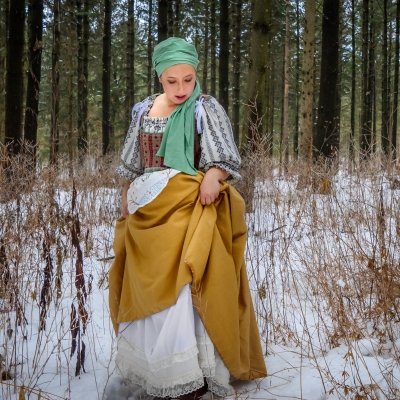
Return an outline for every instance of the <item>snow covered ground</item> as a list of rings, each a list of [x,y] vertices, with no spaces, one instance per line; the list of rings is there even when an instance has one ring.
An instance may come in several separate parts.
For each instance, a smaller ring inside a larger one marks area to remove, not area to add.
[[[253,211],[248,215],[249,235],[247,254],[248,270],[265,351],[269,376],[261,381],[234,384],[237,394],[230,399],[298,399],[311,400],[334,399],[400,399],[400,370],[399,366],[400,330],[397,299],[399,254],[400,226],[399,190],[384,176],[360,178],[337,174],[329,194],[313,194],[310,189],[296,189],[296,179],[273,178],[256,185]],[[94,190],[78,194],[77,205],[72,211],[71,192],[57,191],[56,201],[65,212],[64,221],[53,226],[61,243],[49,242],[53,271],[51,280],[53,287],[58,264],[63,271],[60,295],[48,299],[45,329],[40,330],[40,304],[46,254],[38,228],[25,239],[23,243],[5,246],[8,253],[22,245],[25,250],[19,264],[22,323],[18,327],[16,310],[7,313],[5,300],[0,305],[0,336],[2,373],[9,371],[16,379],[2,380],[0,388],[0,398],[5,400],[20,399],[21,386],[25,386],[25,398],[88,400],[102,399],[125,400],[137,398],[120,383],[114,371],[115,338],[109,318],[106,275],[111,262],[112,222],[118,210],[115,190]],[[89,317],[85,334],[81,320],[77,342],[85,345],[84,371],[75,377],[78,348],[71,357],[71,304],[78,306],[75,278],[77,251],[71,244],[71,215],[80,216],[80,238],[87,295],[85,307]],[[393,265],[389,283],[376,277]],[[16,210],[9,205],[1,210],[2,219]],[[21,214],[26,219],[34,212],[27,210]],[[3,222],[0,236],[4,236],[7,223]],[[393,292],[381,297],[386,288]],[[45,222],[48,210],[41,216]]]

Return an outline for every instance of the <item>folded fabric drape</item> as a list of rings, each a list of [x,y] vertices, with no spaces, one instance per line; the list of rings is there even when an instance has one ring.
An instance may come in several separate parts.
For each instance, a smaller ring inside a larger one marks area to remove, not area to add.
[[[247,230],[244,218],[245,207],[243,199],[233,187],[226,183],[221,183],[221,192],[217,201],[209,206],[202,206],[198,198],[199,188],[204,175],[200,173],[195,176],[179,174],[170,179],[169,183],[155,199],[128,217],[117,221],[114,245],[115,258],[109,274],[109,299],[111,318],[117,333],[119,323],[141,319],[164,309],[175,303],[182,287],[190,282],[193,303],[214,345],[232,376],[237,379],[250,380],[266,376],[266,368],[261,348],[259,334],[251,298],[244,258]]]

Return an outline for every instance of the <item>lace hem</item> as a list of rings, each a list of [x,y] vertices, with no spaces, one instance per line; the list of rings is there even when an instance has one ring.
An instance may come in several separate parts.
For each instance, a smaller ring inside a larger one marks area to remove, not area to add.
[[[149,383],[146,379],[136,374],[131,370],[127,377],[124,381],[127,386],[130,386],[130,382],[134,382],[147,392],[146,393],[152,396],[165,398],[164,397],[178,398],[177,397],[185,395],[195,391],[201,388],[204,384],[204,380],[203,376],[199,376],[193,377],[192,381],[186,382],[176,382],[169,386],[164,386],[158,387],[154,385]]]
[[[204,384],[204,378],[206,378],[208,386],[208,390],[214,394],[221,397],[232,395],[234,391],[230,384],[226,385],[219,379],[216,373],[216,362],[200,364],[200,369],[195,368],[191,371],[190,364],[184,367],[185,375],[173,376],[167,373],[168,379],[164,380],[159,376],[157,380],[153,381],[152,377],[157,365],[157,372],[164,368],[168,370],[168,367],[181,363],[190,362],[190,359],[196,360],[197,349],[191,349],[184,353],[175,354],[167,359],[158,361],[156,365],[152,364],[150,369],[140,357],[136,351],[134,357],[132,354],[132,347],[128,344],[128,348],[120,347],[119,355],[116,364],[127,385],[132,384],[138,385],[145,390],[146,393],[157,397],[178,397],[192,392],[201,388]],[[134,364],[135,371],[131,368]],[[121,341],[118,346],[121,346]],[[122,371],[126,372],[123,375]]]
[[[208,391],[212,392],[215,395],[221,397],[225,397],[230,396],[234,394],[234,391],[232,386],[226,387],[218,382],[212,377],[206,377],[206,379],[208,387]]]

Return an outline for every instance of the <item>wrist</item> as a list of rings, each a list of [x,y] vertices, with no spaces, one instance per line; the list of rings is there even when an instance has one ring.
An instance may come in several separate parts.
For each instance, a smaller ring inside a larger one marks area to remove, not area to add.
[[[228,176],[229,174],[224,170],[220,168],[213,166],[206,172],[206,176],[208,176],[212,177],[216,179],[220,182],[224,181]]]

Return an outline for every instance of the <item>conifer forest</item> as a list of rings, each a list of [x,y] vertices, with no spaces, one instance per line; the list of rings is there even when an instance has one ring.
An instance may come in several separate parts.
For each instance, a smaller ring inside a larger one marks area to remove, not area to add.
[[[0,141],[9,154],[18,154],[25,145],[33,146],[38,161],[54,163],[59,153],[72,157],[95,146],[105,154],[112,150],[118,150],[129,123],[131,106],[147,95],[161,90],[151,67],[152,50],[158,42],[170,36],[184,37],[195,44],[201,61],[198,72],[203,92],[215,96],[229,113],[237,143],[243,146],[255,137],[262,138],[269,151],[284,163],[294,159],[317,160],[321,155],[330,159],[339,155],[356,161],[377,153],[396,159],[398,139],[400,3],[393,0],[337,0],[303,1],[241,0],[229,1],[149,0],[106,0],[99,2],[88,0],[0,0]]]

